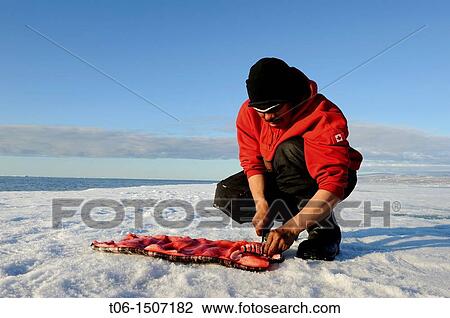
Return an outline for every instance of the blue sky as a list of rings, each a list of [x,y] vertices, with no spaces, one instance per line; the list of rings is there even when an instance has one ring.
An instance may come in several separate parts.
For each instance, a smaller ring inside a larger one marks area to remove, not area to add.
[[[449,80],[450,76],[449,7],[448,2],[372,1],[368,2],[356,1],[337,2],[327,1],[99,1],[3,1],[0,16],[1,57],[0,62],[0,126],[85,127],[169,137],[233,138],[234,134],[234,120],[239,106],[246,97],[245,82],[249,67],[258,59],[265,56],[277,56],[302,70],[319,84],[320,88],[423,25],[427,27],[399,45],[322,92],[343,110],[350,122],[416,129],[432,135],[450,136]],[[65,155],[56,155],[43,149],[37,161],[32,153],[8,151],[0,152],[1,174],[73,175],[100,176],[127,176],[122,163],[98,173],[96,166],[104,166],[102,156],[83,167],[82,153],[73,169],[65,167]],[[179,155],[175,158],[158,159],[159,170],[142,173],[142,177],[158,177],[161,173],[174,178],[215,178],[239,168],[237,161],[229,158],[208,158],[209,162]],[[26,25],[33,27],[174,115],[179,121],[169,117],[28,29]],[[133,177],[151,164],[152,157],[133,159]],[[174,166],[187,168],[175,173]]]

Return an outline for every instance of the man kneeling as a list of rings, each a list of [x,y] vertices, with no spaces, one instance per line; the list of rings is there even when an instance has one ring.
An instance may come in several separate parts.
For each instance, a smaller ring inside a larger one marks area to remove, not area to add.
[[[251,67],[249,76],[246,82],[249,99],[244,102],[240,109],[237,119],[237,136],[239,147],[239,157],[243,171],[229,177],[218,184],[215,199],[215,205],[239,223],[252,222],[258,236],[267,235],[264,252],[269,255],[282,252],[290,247],[302,231],[308,230],[308,239],[299,244],[297,256],[304,259],[314,259],[333,260],[339,252],[341,233],[332,212],[335,205],[346,198],[354,189],[357,181],[357,172],[362,161],[362,155],[350,146],[347,140],[348,134],[347,121],[341,110],[324,96],[317,93],[317,84],[310,80],[299,70],[276,58],[263,58]],[[284,222],[282,226],[269,231],[275,219]]]

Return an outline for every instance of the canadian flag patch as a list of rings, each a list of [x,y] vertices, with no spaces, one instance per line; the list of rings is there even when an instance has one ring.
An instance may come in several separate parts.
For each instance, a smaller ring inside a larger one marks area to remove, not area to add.
[[[335,136],[336,142],[340,142],[344,140],[344,139],[342,135],[343,134],[336,134]]]

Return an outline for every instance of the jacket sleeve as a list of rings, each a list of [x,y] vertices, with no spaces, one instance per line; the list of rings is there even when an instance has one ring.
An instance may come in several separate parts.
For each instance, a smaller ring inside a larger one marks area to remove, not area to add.
[[[328,190],[343,200],[345,189],[348,183],[349,149],[349,144],[347,140],[348,134],[348,129],[343,129],[339,130],[331,129],[312,139],[308,138],[304,138],[305,146],[305,158],[308,170],[311,175],[316,181],[320,189]]]
[[[239,159],[242,166],[247,177],[248,178],[254,175],[263,174],[266,169],[259,148],[259,143],[254,133],[254,128],[252,124],[252,118],[250,117],[245,103],[244,103],[239,112],[236,123],[237,129],[237,139],[239,147]]]

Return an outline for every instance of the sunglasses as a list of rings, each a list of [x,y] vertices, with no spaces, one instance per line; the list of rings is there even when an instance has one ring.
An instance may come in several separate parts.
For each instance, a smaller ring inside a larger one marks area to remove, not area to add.
[[[279,104],[275,104],[268,107],[261,108],[253,107],[257,112],[269,114],[277,113],[284,105],[284,103],[277,103]]]

